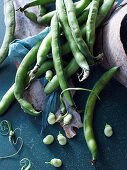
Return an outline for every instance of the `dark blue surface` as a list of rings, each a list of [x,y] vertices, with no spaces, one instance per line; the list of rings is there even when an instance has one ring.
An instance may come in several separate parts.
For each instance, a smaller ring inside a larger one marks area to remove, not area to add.
[[[20,169],[19,162],[22,158],[26,157],[30,159],[32,163],[31,169],[36,170],[51,170],[56,169],[50,165],[44,163],[55,157],[56,158],[60,158],[63,162],[63,166],[58,169],[67,170],[91,170],[95,169],[100,170],[127,170],[127,96],[127,89],[114,80],[112,80],[106,87],[100,95],[101,101],[98,101],[94,112],[94,127],[95,135],[99,151],[98,159],[97,163],[95,167],[91,166],[90,159],[91,161],[91,155],[89,151],[85,142],[82,129],[76,131],[77,135],[73,140],[68,140],[68,144],[65,146],[60,146],[56,139],[59,130],[64,134],[63,130],[59,125],[49,126],[46,130],[44,135],[49,134],[53,134],[55,138],[55,142],[50,146],[46,146],[42,143],[42,139],[40,135],[41,127],[41,116],[36,118],[28,115],[22,111],[18,103],[14,102],[4,116],[0,117],[0,122],[4,119],[9,120],[12,124],[14,130],[17,127],[21,128],[21,132],[17,131],[17,136],[21,136],[23,138],[24,144],[22,151],[16,157],[9,159],[4,160],[0,160],[0,170],[15,170]],[[13,84],[16,70],[15,65],[7,60],[4,64],[0,65],[0,100],[10,86]],[[80,87],[88,88],[91,89],[96,81],[101,76],[104,71],[101,67],[96,67],[91,70],[91,74],[86,82],[80,83]],[[9,142],[7,137],[0,136],[0,156],[4,156],[15,152],[15,148],[11,146]],[[77,104],[80,109],[84,109],[88,94],[87,92],[77,92],[75,96],[75,100]],[[113,128],[114,134],[110,139],[105,137],[103,131],[106,123],[109,123]],[[0,3],[1,9],[0,21],[3,23],[3,18],[2,3]],[[74,86],[79,86],[78,82],[75,78]],[[3,32],[0,30],[2,32],[0,38],[0,43],[2,40]]]

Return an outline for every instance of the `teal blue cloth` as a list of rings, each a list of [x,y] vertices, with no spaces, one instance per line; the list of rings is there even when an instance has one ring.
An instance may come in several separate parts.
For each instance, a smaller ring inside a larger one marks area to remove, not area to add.
[[[50,31],[50,27],[46,27],[42,32],[35,36],[32,36],[25,39],[19,40],[21,39],[16,39],[10,43],[9,51],[9,55],[7,56],[11,59],[9,60],[15,60],[16,58],[16,61],[20,63],[25,55],[29,52],[32,47],[40,40],[44,38],[49,32]]]

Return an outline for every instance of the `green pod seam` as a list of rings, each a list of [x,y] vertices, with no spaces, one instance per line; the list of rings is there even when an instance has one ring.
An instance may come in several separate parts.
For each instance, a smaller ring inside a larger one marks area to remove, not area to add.
[[[14,83],[8,91],[7,91],[3,97],[0,102],[0,115],[3,115],[7,110],[12,103],[15,99],[14,92],[15,85]],[[48,70],[52,68],[53,66],[53,62],[51,61],[45,61],[47,62],[43,63],[36,73],[35,76],[35,78],[38,78],[39,77]],[[25,87],[27,86],[30,79],[29,73],[28,76],[25,81]]]
[[[112,6],[115,1],[116,0],[105,0],[100,8],[99,8],[96,20],[96,24],[95,27],[98,28],[104,20],[111,9]],[[81,26],[81,30],[83,38],[85,38],[86,34],[86,24],[84,24]]]
[[[8,55],[9,48],[9,44],[10,44],[14,37],[15,25],[15,11],[14,7],[13,0],[4,0],[4,9],[5,21],[6,29],[3,42],[1,47],[0,50],[0,64],[5,60]]]
[[[78,22],[80,25],[85,23],[87,20],[89,12],[90,7],[89,5],[86,9],[85,8],[83,12],[78,18]],[[91,4],[90,3],[90,5],[91,5]]]
[[[33,79],[35,75],[35,74],[38,70],[39,68],[43,63],[47,57],[47,55],[51,47],[52,35],[51,30],[43,40],[38,50],[37,55],[37,61],[35,67],[32,69],[31,74],[31,79]]]
[[[52,36],[50,32],[45,38],[42,43],[42,44],[39,49],[37,56],[37,63],[34,69],[33,68],[33,73],[37,71],[38,67],[42,64],[45,59],[46,55],[48,52],[51,46],[51,44]],[[66,46],[65,44],[66,50],[64,47],[62,51],[61,50],[61,55],[65,55],[63,54],[69,50],[70,53],[70,48],[68,46],[68,42]],[[55,11],[50,12],[52,13],[48,13],[51,14],[52,17],[55,13]],[[46,18],[47,18],[49,17],[45,15],[42,17],[46,17],[45,19],[44,20],[46,19],[47,20]],[[76,6],[78,3],[80,2],[76,3]],[[76,9],[78,9],[77,7]]]
[[[92,2],[83,10],[83,11],[78,18],[78,22],[80,25],[84,24],[87,20],[89,12],[89,10],[91,6]],[[100,0],[99,2],[99,6],[101,6],[103,4],[103,0]]]
[[[44,39],[42,42],[42,43],[38,51],[37,58],[37,62],[35,68],[33,69],[33,73],[37,71],[38,67],[43,63],[46,58],[46,56],[48,53],[50,49],[51,46],[52,36],[50,32]],[[83,58],[83,54],[80,58],[82,58],[83,61],[84,56]],[[53,13],[53,16],[55,12],[54,11],[50,12]],[[78,4],[77,2],[76,5]],[[78,54],[77,57],[78,59]]]
[[[104,1],[104,2],[100,8],[98,12],[98,14],[96,22],[96,29],[101,24],[107,15],[111,8],[115,0],[108,0]],[[48,94],[52,93],[55,89],[56,90],[59,85],[58,80],[56,75],[55,75],[52,80],[48,83],[47,84],[45,88],[45,93]],[[78,66],[75,60],[76,59],[72,59],[72,60],[67,67],[68,68],[68,72],[65,73],[66,77],[67,78],[68,78],[76,72],[78,68],[77,68]],[[65,51],[67,52],[65,54],[69,53],[71,51],[69,47],[69,45],[70,44],[66,43],[65,44],[63,47],[64,50],[60,49],[63,51]],[[83,37],[85,38],[86,32],[86,24],[83,24],[81,28],[81,32]],[[62,52],[62,56],[63,54],[63,52]]]
[[[14,94],[16,99],[20,104],[24,111],[34,116],[36,116],[40,114],[40,112],[38,112],[35,110],[34,109],[30,103],[23,99],[23,95],[24,89],[25,88],[24,85],[25,78],[27,77],[27,74],[30,66],[35,62],[36,58],[37,52],[41,43],[41,41],[39,41],[27,54],[22,61],[17,71],[15,79],[15,87]]]
[[[94,164],[96,161],[98,152],[97,145],[95,139],[92,125],[93,117],[93,113],[95,105],[97,100],[97,95],[98,97],[100,93],[105,86],[116,73],[119,68],[120,67],[114,67],[102,75],[100,79],[97,81],[92,90],[94,92],[91,92],[87,100],[85,110],[83,124],[83,129],[86,142],[90,151],[92,155],[92,163]]]
[[[86,24],[86,41],[88,45],[89,49],[91,53],[92,55],[93,53],[93,48],[95,40],[95,31],[96,19],[98,11],[99,5],[99,0],[92,0],[91,6],[89,12],[88,18]]]
[[[68,23],[68,21],[65,8],[63,0],[56,0],[56,7],[60,21],[62,28],[63,26],[64,33],[67,39],[72,52],[75,59],[78,65],[82,68],[83,72],[83,76],[82,80],[86,79],[89,75],[89,66],[86,60],[80,51],[72,35],[72,33]]]
[[[77,18],[79,26],[80,25],[83,23],[85,23],[85,22],[87,19],[89,11],[89,7],[86,8],[88,9],[85,9],[81,15]],[[61,48],[61,55],[63,56],[69,53],[71,50],[69,46],[68,42],[64,44]],[[85,24],[83,24],[81,27],[81,33],[84,38],[84,34],[83,33],[85,32],[82,31],[84,27]]]
[[[98,28],[102,22],[103,22],[110,10],[112,6],[115,1],[116,0],[105,0],[99,9],[98,14],[96,20],[96,28]],[[70,49],[68,42],[64,44],[61,49],[61,54],[64,55],[68,54],[71,50]],[[85,23],[80,27],[82,35],[85,40],[86,36],[86,23]],[[79,21],[81,21],[80,19]],[[84,12],[85,14],[85,11]],[[83,20],[82,21],[83,23]],[[79,23],[80,25],[80,22]]]
[[[96,28],[100,26],[100,25],[103,21],[111,9],[111,8],[113,5],[115,1],[116,0],[104,0],[103,4],[102,5],[99,9],[96,21]]]
[[[90,63],[92,66],[94,63],[93,56],[91,54],[87,45],[83,39],[81,33],[77,19],[75,11],[75,8],[72,0],[64,0],[65,5],[68,19],[69,25],[71,29],[73,37],[76,42],[79,49],[86,58],[89,64]]]
[[[81,0],[83,1],[76,2],[74,3],[76,12],[76,16],[79,16],[87,5],[88,5],[91,0],[87,1],[85,0]],[[53,16],[56,12],[56,10],[55,10],[53,11],[52,11],[39,18],[38,21],[39,24],[49,24]]]
[[[57,16],[57,14],[55,14],[52,19],[51,21],[51,25],[52,41],[52,52],[54,65],[56,72],[57,77],[61,88],[62,90],[62,91],[67,88],[68,88],[67,82],[65,77],[62,63],[62,58],[60,52],[60,44],[59,39],[60,35],[59,24]],[[71,106],[75,105],[74,104],[73,100],[69,91],[68,91],[64,93],[66,99]]]
[[[39,49],[38,51],[37,58],[37,62],[35,68],[33,69],[33,73],[36,72],[39,67],[44,61],[46,59],[46,55],[48,52],[51,46],[52,37],[51,33],[49,33],[42,42],[42,44]],[[61,49],[61,54],[62,56],[70,52],[70,49],[68,43],[66,43]]]
[[[43,62],[44,62],[51,47],[52,36],[51,32],[51,30],[48,34],[43,40],[41,44],[37,53],[37,64],[35,64],[41,66]]]

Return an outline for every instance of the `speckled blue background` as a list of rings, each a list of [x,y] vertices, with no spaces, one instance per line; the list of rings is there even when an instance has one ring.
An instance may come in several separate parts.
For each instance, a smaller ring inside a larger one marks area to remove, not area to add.
[[[40,137],[41,123],[41,116],[36,118],[24,113],[17,102],[14,102],[4,116],[0,117],[0,121],[6,119],[11,121],[14,129],[17,127],[21,128],[21,132],[17,131],[17,136],[21,136],[24,141],[24,145],[22,151],[15,157],[10,159],[0,160],[0,170],[16,170],[20,169],[19,162],[22,158],[26,157],[30,159],[32,163],[31,170],[51,170],[55,169],[55,168],[43,162],[48,161],[54,157],[59,158],[63,161],[63,166],[58,169],[65,170],[123,170],[127,170],[127,89],[113,79],[110,82],[103,91],[100,96],[101,100],[97,102],[96,107],[94,113],[94,127],[95,135],[98,146],[99,152],[98,159],[97,163],[95,167],[91,166],[90,159],[91,159],[91,155],[89,151],[85,142],[82,129],[76,131],[77,135],[74,139],[68,140],[68,144],[63,147],[58,144],[57,140],[51,145],[47,147],[42,142],[42,138]],[[13,63],[5,62],[0,67],[0,99],[14,82],[15,75],[16,69]],[[91,74],[87,81],[80,84],[80,87],[92,88],[94,83],[97,81],[104,71],[101,67],[95,67],[91,72]],[[17,148],[11,146],[8,141],[7,137],[0,136],[0,156],[7,155],[14,152]],[[84,109],[88,93],[84,92],[77,92],[75,96],[75,100],[80,109]],[[3,0],[0,3],[0,20],[1,24],[0,31],[0,43],[1,45],[4,34],[5,28],[3,20],[4,20],[3,13]],[[103,132],[106,122],[112,125],[114,131],[114,135],[110,139],[105,137]],[[52,134],[56,139],[59,130],[64,133],[62,129],[57,125],[47,127],[45,134]],[[75,86],[79,86],[79,85],[76,81]]]

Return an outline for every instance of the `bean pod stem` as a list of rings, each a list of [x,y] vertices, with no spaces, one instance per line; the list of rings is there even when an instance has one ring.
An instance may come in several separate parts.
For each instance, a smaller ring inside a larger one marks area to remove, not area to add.
[[[29,170],[31,167],[31,163],[29,159],[27,158],[22,158],[24,159],[20,160],[20,165],[22,166],[21,169],[22,170]],[[28,165],[26,165],[27,163],[28,161]]]

